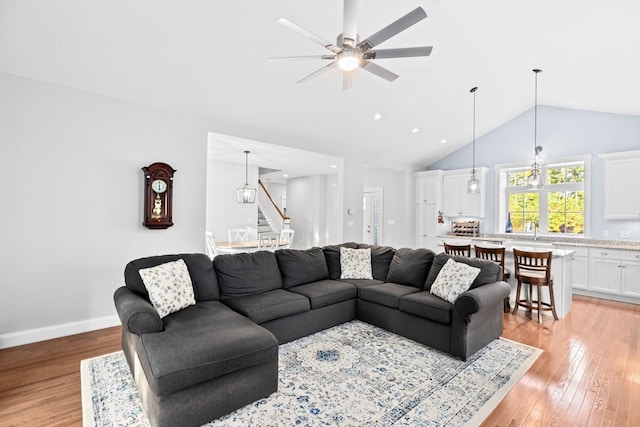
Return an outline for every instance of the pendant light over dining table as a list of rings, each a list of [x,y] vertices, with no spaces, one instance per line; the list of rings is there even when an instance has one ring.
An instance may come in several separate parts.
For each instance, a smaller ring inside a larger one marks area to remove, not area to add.
[[[475,137],[476,105],[475,92],[477,91],[478,87],[473,87],[470,91],[473,95],[473,141],[472,145],[473,149],[472,162],[472,169],[471,176],[467,184],[467,193],[480,193],[480,183],[476,173],[475,164]]]
[[[534,118],[534,162],[531,168],[531,172],[527,179],[527,190],[531,190],[533,191],[540,190],[544,184],[544,179],[540,165],[538,162],[538,154],[542,151],[542,147],[537,144],[537,108],[538,104],[537,97],[538,91],[537,87],[538,79],[538,73],[542,72],[541,68],[532,70],[535,74],[535,95]]]
[[[257,191],[255,187],[250,186],[248,183],[248,159],[249,151],[244,151],[245,155],[245,184],[242,186],[237,188],[237,199],[238,203],[245,203],[243,204],[255,203],[256,195]]]

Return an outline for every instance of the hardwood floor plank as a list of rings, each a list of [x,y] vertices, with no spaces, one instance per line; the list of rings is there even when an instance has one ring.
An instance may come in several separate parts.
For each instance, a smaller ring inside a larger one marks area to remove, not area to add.
[[[543,353],[521,380],[486,419],[482,426],[525,426],[534,425],[563,427],[573,425],[640,426],[640,310],[640,306],[574,295],[572,311],[565,319],[555,322],[547,315],[541,325],[527,313],[505,314],[503,337],[543,349]],[[79,369],[81,360],[120,350],[120,327],[115,327],[23,346],[0,350],[0,426],[82,426],[82,419]]]

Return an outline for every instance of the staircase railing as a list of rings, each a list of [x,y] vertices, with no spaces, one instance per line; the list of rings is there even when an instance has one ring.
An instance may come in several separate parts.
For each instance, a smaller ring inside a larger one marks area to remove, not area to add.
[[[290,217],[286,216],[275,202],[273,198],[266,187],[261,180],[258,180],[259,185],[262,190],[266,196],[268,201],[263,200],[262,207],[264,210],[263,214],[266,214],[272,222],[277,222],[277,218],[281,224],[280,230],[289,228],[290,221]]]

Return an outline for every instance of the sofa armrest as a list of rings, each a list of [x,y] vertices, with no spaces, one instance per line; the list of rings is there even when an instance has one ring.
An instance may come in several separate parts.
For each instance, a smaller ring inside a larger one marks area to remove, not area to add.
[[[123,286],[117,289],[114,294],[114,300],[117,312],[123,326],[129,331],[137,335],[149,333],[160,332],[164,330],[164,324],[158,313],[150,302],[139,294]]]
[[[511,288],[506,282],[501,281],[483,285],[465,292],[455,301],[453,310],[455,315],[463,319],[466,319],[473,314],[493,305],[499,304],[501,308],[504,300],[510,294]]]

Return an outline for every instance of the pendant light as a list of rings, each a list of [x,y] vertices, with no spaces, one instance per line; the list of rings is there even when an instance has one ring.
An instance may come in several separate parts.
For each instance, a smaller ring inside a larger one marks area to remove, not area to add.
[[[237,188],[237,199],[238,203],[244,203],[246,204],[251,203],[255,203],[256,195],[257,191],[255,187],[250,186],[248,183],[248,159],[249,151],[244,151],[245,155],[245,182],[244,186]]]
[[[467,184],[467,193],[480,193],[480,183],[476,173],[475,164],[475,128],[476,110],[475,93],[478,88],[474,86],[470,91],[470,93],[473,93],[473,141],[472,145],[473,149],[472,164],[472,169],[471,176]]]
[[[539,69],[534,69],[532,70],[535,74],[535,95],[534,118],[534,162],[531,168],[531,172],[527,179],[527,189],[533,191],[540,190],[544,184],[544,178],[542,174],[541,168],[538,162],[538,154],[542,151],[542,147],[537,145],[537,103],[538,105],[537,96],[537,85],[538,73],[543,71]]]

